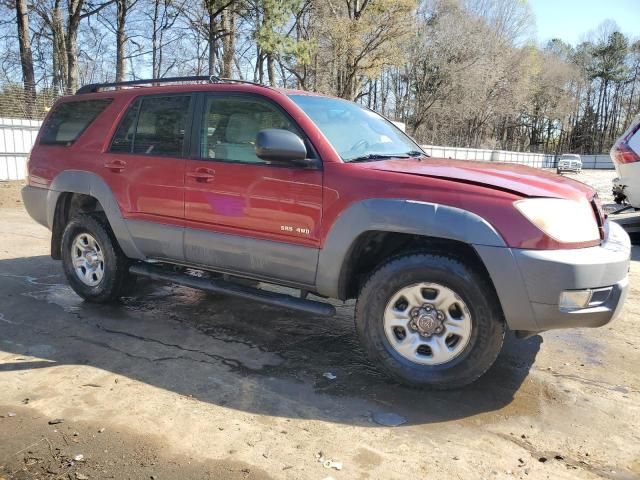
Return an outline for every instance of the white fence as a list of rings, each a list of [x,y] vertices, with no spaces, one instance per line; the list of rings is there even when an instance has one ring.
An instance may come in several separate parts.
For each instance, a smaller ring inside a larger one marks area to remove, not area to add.
[[[555,156],[537,153],[517,152],[483,149],[464,148],[423,145],[423,149],[431,156],[441,158],[447,158],[463,160],[472,160],[492,162],[511,163],[523,164],[539,168],[553,168],[555,164]]]
[[[24,179],[27,158],[41,125],[41,121],[17,119],[8,119],[0,118],[0,181]],[[424,145],[425,151],[434,157],[448,158],[464,160],[476,160],[490,162],[502,162],[523,164],[539,168],[555,168],[555,155],[482,149],[447,147]],[[583,169],[614,169],[609,155],[604,154],[600,155],[582,155]]]
[[[29,153],[34,143],[42,121],[30,120],[0,118],[0,181],[5,180],[19,180],[25,178],[26,162]]]
[[[554,168],[555,164],[556,156],[552,154],[546,154],[522,152],[515,152],[495,150],[451,147],[445,147],[426,145],[422,145],[423,149],[431,156],[441,158],[448,158],[462,160],[471,160],[491,162],[514,163],[522,164],[539,168]],[[601,154],[597,155],[582,155],[583,169],[613,169],[614,167],[609,154]]]
[[[610,155],[606,154],[600,154],[598,155],[582,155],[581,157],[583,164],[583,168],[588,169],[615,169],[612,161]]]

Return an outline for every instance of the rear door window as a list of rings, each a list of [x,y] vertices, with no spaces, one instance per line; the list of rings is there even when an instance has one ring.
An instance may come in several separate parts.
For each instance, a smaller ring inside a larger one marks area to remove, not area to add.
[[[132,153],[142,155],[169,156],[182,156],[183,152],[191,95],[174,95],[172,96],[145,97],[136,101],[131,105],[119,124],[111,144],[110,151],[116,153]]]
[[[111,99],[103,99],[99,100],[92,100],[67,102],[57,105],[43,126],[40,140],[40,144],[68,145],[74,142],[97,117],[111,102]]]

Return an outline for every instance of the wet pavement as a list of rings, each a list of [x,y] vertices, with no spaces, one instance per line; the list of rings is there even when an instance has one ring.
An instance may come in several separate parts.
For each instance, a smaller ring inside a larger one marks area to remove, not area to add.
[[[88,364],[101,369],[111,369],[112,352],[134,361],[120,372],[137,380],[201,400],[256,413],[293,418],[308,418],[307,404],[301,413],[283,407],[280,401],[269,402],[270,395],[278,397],[284,392],[303,398],[318,409],[315,416],[323,420],[360,425],[368,425],[376,404],[393,405],[394,411],[406,416],[410,423],[440,422],[498,409],[509,404],[535,359],[541,343],[540,336],[522,341],[509,336],[505,350],[490,375],[472,386],[457,392],[429,392],[429,408],[415,411],[415,402],[424,402],[424,392],[399,385],[391,381],[368,361],[357,339],[353,325],[353,303],[335,303],[339,315],[331,319],[310,316],[249,302],[245,302],[184,287],[141,280],[136,296],[126,298],[118,305],[96,305],[85,303],[65,284],[61,272],[38,277],[31,267],[40,264],[55,268],[58,264],[43,256],[0,261],[0,283],[6,284],[8,293],[2,309],[4,327],[29,336],[31,344],[36,337],[44,342],[15,349],[16,353],[44,358],[45,362],[21,363],[20,369],[57,364]],[[265,392],[250,399],[224,396],[216,387],[218,379],[229,375],[252,379],[253,387]],[[40,306],[47,315],[46,323],[21,308],[25,302]],[[8,351],[15,342],[3,338],[0,342]],[[176,381],[186,367],[191,374]],[[349,397],[353,401],[336,404],[341,397]],[[336,378],[332,380],[325,377],[324,373],[332,373]],[[470,394],[475,398],[472,404],[466,401]]]

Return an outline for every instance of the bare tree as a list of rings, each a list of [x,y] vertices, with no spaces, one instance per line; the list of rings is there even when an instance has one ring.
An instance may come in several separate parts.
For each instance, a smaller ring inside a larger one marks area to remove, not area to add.
[[[223,51],[222,76],[226,78],[232,78],[233,74],[232,73],[235,52],[236,28],[236,7],[235,3],[222,11],[222,27],[224,31],[223,42]]]
[[[322,20],[316,26],[315,35],[319,43],[319,49],[327,53],[323,55],[329,61],[322,61],[319,67],[331,73],[334,78],[327,80],[336,87],[332,89],[338,96],[352,100],[358,98],[362,82],[365,78],[379,75],[384,68],[402,61],[400,46],[407,37],[412,21],[411,15],[416,7],[416,2],[412,0],[345,0],[342,4],[331,0],[316,4]]]
[[[40,115],[56,94],[72,92],[79,83],[118,80],[139,75],[158,77],[207,73],[323,92],[354,100],[406,123],[409,131],[423,143],[554,152],[574,151],[580,153],[606,151],[640,109],[640,40],[624,35],[614,22],[605,22],[576,47],[555,39],[542,49],[529,42],[533,26],[531,10],[525,1],[495,0],[197,0],[0,0],[0,79],[11,85],[0,85],[0,111]]]
[[[67,0],[65,5],[62,0],[39,0],[34,3],[34,10],[40,17],[50,32],[53,45],[52,59],[54,75],[53,80],[54,88],[67,92],[74,92],[78,85],[78,52],[77,39],[81,21],[96,14],[116,0],[108,0],[95,5],[87,5],[86,10],[84,0]]]
[[[150,42],[152,74],[153,78],[160,78],[176,64],[176,58],[165,65],[165,51],[167,47],[177,41],[176,29],[175,27],[180,17],[180,13],[185,1],[167,0],[152,0],[152,14],[147,14],[147,21],[151,21],[151,33]]]
[[[130,12],[135,6],[138,0],[116,0],[117,11],[116,12],[116,52],[116,81],[119,82],[123,81],[125,77],[125,67],[127,34],[126,27],[127,18]]]
[[[28,12],[26,0],[16,0],[16,14],[21,67],[26,106],[26,114],[30,119],[33,114],[33,110],[36,96],[35,81],[35,77],[30,37],[29,26]]]

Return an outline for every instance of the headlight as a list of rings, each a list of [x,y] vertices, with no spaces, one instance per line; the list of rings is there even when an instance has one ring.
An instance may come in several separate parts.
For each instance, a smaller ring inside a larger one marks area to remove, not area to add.
[[[581,243],[600,239],[600,235],[593,210],[587,201],[578,201],[562,199],[544,198],[534,198],[514,202],[514,206],[531,222],[550,237],[562,243]]]

